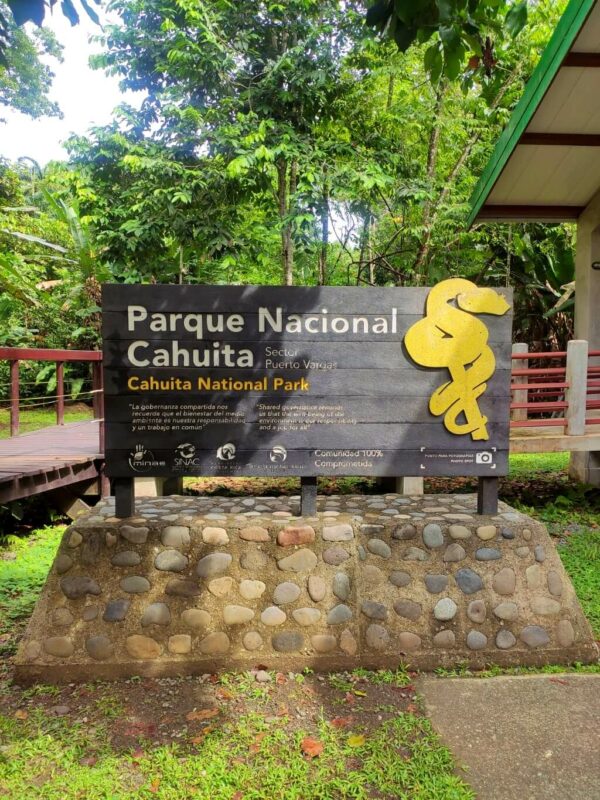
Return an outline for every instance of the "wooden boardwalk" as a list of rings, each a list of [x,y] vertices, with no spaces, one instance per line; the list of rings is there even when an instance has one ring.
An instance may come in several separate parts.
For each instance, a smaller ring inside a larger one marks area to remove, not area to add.
[[[59,489],[84,481],[98,479],[104,454],[100,451],[100,426],[98,421],[84,421],[46,428],[0,441],[0,504],[42,493]]]

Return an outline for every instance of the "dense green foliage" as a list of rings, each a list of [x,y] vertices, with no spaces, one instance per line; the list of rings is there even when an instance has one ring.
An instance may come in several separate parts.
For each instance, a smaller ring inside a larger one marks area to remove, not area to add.
[[[33,31],[27,31],[17,26],[8,11],[5,3],[0,0],[0,115],[3,107],[10,107],[35,118],[51,115],[56,116],[60,114],[57,104],[48,98],[48,92],[52,83],[53,73],[43,58],[47,55],[60,60],[61,49],[52,33],[46,29],[41,28]],[[0,126],[3,120],[0,116]]]
[[[97,283],[108,277],[118,281],[287,284],[425,285],[451,275],[464,275],[484,284],[514,284],[517,295],[515,337],[533,344],[563,345],[571,330],[570,309],[552,312],[565,284],[573,280],[572,231],[567,227],[481,225],[465,230],[469,195],[565,4],[544,0],[531,7],[527,27],[510,23],[516,4],[478,2],[467,6],[478,35],[465,33],[465,2],[437,4],[439,16],[426,43],[420,33],[406,52],[378,38],[364,22],[365,5],[359,2],[299,0],[283,4],[262,0],[251,17],[243,5],[172,0],[113,0],[109,7],[117,22],[103,29],[103,51],[94,63],[120,77],[123,87],[145,92],[140,109],[120,108],[111,124],[70,140],[70,163],[51,165],[42,175],[17,168],[17,185],[4,192],[0,207],[32,206],[34,210],[0,211],[0,281],[7,291],[2,302],[6,344],[40,341],[88,346],[95,342]],[[483,71],[463,62],[458,74],[432,74],[430,49],[435,46],[449,58],[442,28],[446,12],[465,38],[494,34],[494,58]],[[4,168],[3,186],[14,180],[14,170]]]

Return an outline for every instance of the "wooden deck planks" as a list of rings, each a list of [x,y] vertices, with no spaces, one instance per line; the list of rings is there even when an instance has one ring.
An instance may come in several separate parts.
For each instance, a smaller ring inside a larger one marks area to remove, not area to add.
[[[95,421],[70,423],[60,426],[54,426],[0,441],[0,502],[9,502],[91,478],[98,474],[98,462],[104,458],[99,447],[99,423]]]

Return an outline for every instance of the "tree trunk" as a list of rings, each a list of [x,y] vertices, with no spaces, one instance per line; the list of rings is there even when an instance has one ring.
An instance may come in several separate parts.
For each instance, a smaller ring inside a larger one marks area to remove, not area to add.
[[[293,281],[293,273],[290,261],[290,235],[289,224],[284,223],[288,210],[288,186],[287,181],[288,165],[286,159],[282,158],[277,161],[278,185],[278,211],[281,223],[281,250],[282,272],[282,281],[284,285],[292,285]]]
[[[440,137],[440,121],[446,89],[446,84],[440,81],[436,93],[436,100],[434,108],[433,121],[429,141],[426,180],[428,188],[432,193],[436,171]],[[427,260],[431,243],[431,219],[433,204],[431,199],[427,199],[423,208],[423,225],[424,233],[420,243],[414,263],[415,283],[420,286],[422,279],[421,272]]]
[[[320,212],[321,230],[321,245],[319,253],[318,270],[318,281],[319,285],[327,285],[327,266],[329,235],[329,206],[330,190],[328,176],[328,167],[324,164],[323,169],[324,176],[323,189]]]
[[[386,104],[386,111],[390,110],[393,102],[393,98],[395,85],[395,76],[390,73],[388,81],[388,90]]]
[[[417,279],[419,280],[422,267],[426,264],[429,256],[433,229],[446,200],[453,187],[458,176],[481,136],[481,132],[475,130],[465,145],[462,152],[450,172],[443,181],[442,189],[435,200],[427,202],[424,212],[424,223],[426,230],[418,251],[414,267]],[[491,111],[497,108],[505,94],[520,74],[522,65],[518,65],[503,84],[490,107]],[[431,140],[428,162],[428,179],[435,174],[439,141],[439,127],[434,121],[434,128],[438,128],[437,142],[435,144],[435,153],[432,153]],[[436,103],[437,116],[441,111],[441,104],[438,108]]]

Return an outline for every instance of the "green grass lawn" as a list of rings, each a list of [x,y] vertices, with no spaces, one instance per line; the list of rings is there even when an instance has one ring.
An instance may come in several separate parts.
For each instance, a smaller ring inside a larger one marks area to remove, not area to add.
[[[27,433],[56,424],[56,411],[54,406],[46,406],[38,408],[23,409],[20,414],[20,433]],[[80,402],[65,405],[64,422],[75,422],[87,420],[93,418],[92,409]],[[0,439],[10,438],[10,410],[4,406],[0,411]]]
[[[64,527],[52,525],[23,536],[5,536],[0,553],[0,798],[14,800],[126,800],[160,798],[167,800],[339,800],[352,797],[358,800],[474,800],[474,794],[457,774],[451,757],[422,713],[411,675],[401,668],[396,671],[342,673],[327,676],[270,673],[271,682],[260,684],[248,673],[171,680],[133,679],[112,684],[97,683],[56,687],[40,685],[24,690],[11,684],[11,659],[46,576]],[[561,456],[511,456],[511,477],[508,482],[522,508],[547,523],[596,636],[600,637],[600,534],[597,492],[565,482],[566,458]],[[583,671],[598,671],[598,666],[578,667]],[[466,669],[439,674],[469,674]],[[563,667],[547,667],[548,672],[563,671]],[[496,675],[502,670],[491,668],[485,674]]]

